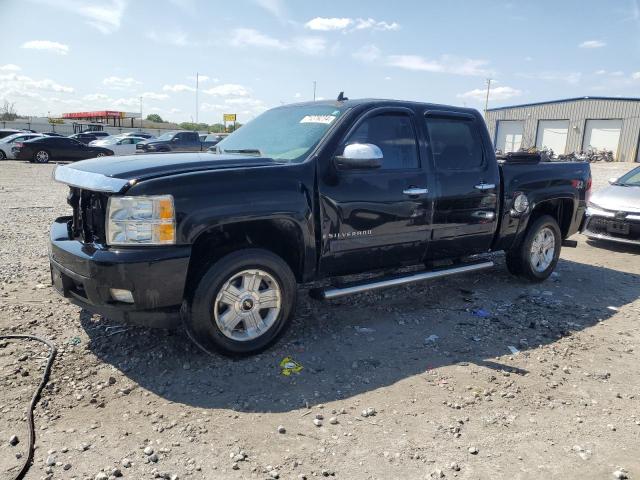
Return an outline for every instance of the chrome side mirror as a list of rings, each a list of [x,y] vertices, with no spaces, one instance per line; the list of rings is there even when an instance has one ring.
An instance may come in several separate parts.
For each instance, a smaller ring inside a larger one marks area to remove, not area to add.
[[[373,144],[356,144],[348,144],[344,149],[343,154],[335,157],[335,164],[338,169],[374,169],[382,167],[383,154],[380,148]]]
[[[608,179],[608,183],[611,184],[612,184],[616,183],[618,179],[616,177],[612,177]]]

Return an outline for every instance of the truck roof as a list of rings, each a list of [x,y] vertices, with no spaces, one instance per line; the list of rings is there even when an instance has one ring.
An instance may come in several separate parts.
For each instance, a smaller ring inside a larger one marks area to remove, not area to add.
[[[363,98],[359,99],[350,99],[342,101],[332,100],[328,100],[301,102],[292,104],[288,104],[278,108],[285,108],[289,106],[301,106],[322,105],[349,108],[363,105],[372,106],[405,106],[410,108],[421,107],[433,107],[439,109],[445,109],[451,111],[470,113],[477,113],[478,110],[470,108],[442,104],[404,100],[371,98]]]

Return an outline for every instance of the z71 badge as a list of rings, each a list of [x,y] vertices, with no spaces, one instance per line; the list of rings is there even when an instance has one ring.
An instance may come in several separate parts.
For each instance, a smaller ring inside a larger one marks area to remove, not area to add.
[[[372,230],[365,230],[363,231],[342,232],[334,233],[330,233],[323,235],[323,239],[328,240],[339,240],[351,238],[355,237],[366,236],[372,235]]]

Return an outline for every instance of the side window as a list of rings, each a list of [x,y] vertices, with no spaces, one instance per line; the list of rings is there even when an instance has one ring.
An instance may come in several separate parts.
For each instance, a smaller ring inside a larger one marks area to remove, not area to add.
[[[122,144],[132,144],[132,139],[130,138],[125,138],[122,140]]]
[[[430,146],[434,159],[436,170],[471,170],[479,168],[483,165],[483,153],[481,140],[473,121],[455,118],[437,117],[426,117],[426,123],[430,141]]]
[[[359,143],[368,143],[376,145],[381,149],[383,154],[382,169],[407,169],[420,168],[415,132],[410,117],[404,114],[393,113],[373,116],[364,120],[350,136],[344,145]]]

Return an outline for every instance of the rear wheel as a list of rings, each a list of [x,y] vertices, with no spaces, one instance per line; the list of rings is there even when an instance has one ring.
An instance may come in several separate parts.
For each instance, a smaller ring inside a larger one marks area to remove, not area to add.
[[[106,155],[102,152],[98,152],[96,155],[96,157],[102,157]]]
[[[541,282],[548,278],[556,267],[560,253],[562,239],[560,229],[555,219],[547,214],[535,220],[529,227],[522,243],[513,250],[507,252],[506,259],[507,267],[510,273],[524,277],[533,282]]]
[[[50,159],[50,157],[49,153],[45,150],[39,150],[34,154],[33,158],[36,163],[48,163]]]
[[[283,334],[293,315],[297,292],[296,280],[287,263],[275,254],[261,249],[247,249],[234,252],[218,260],[207,269],[201,277],[186,313],[184,320],[189,335],[198,346],[209,353],[216,351],[228,355],[246,355],[256,353],[270,346]]]
[[[0,149],[0,160],[5,160],[7,157],[4,151]]]

